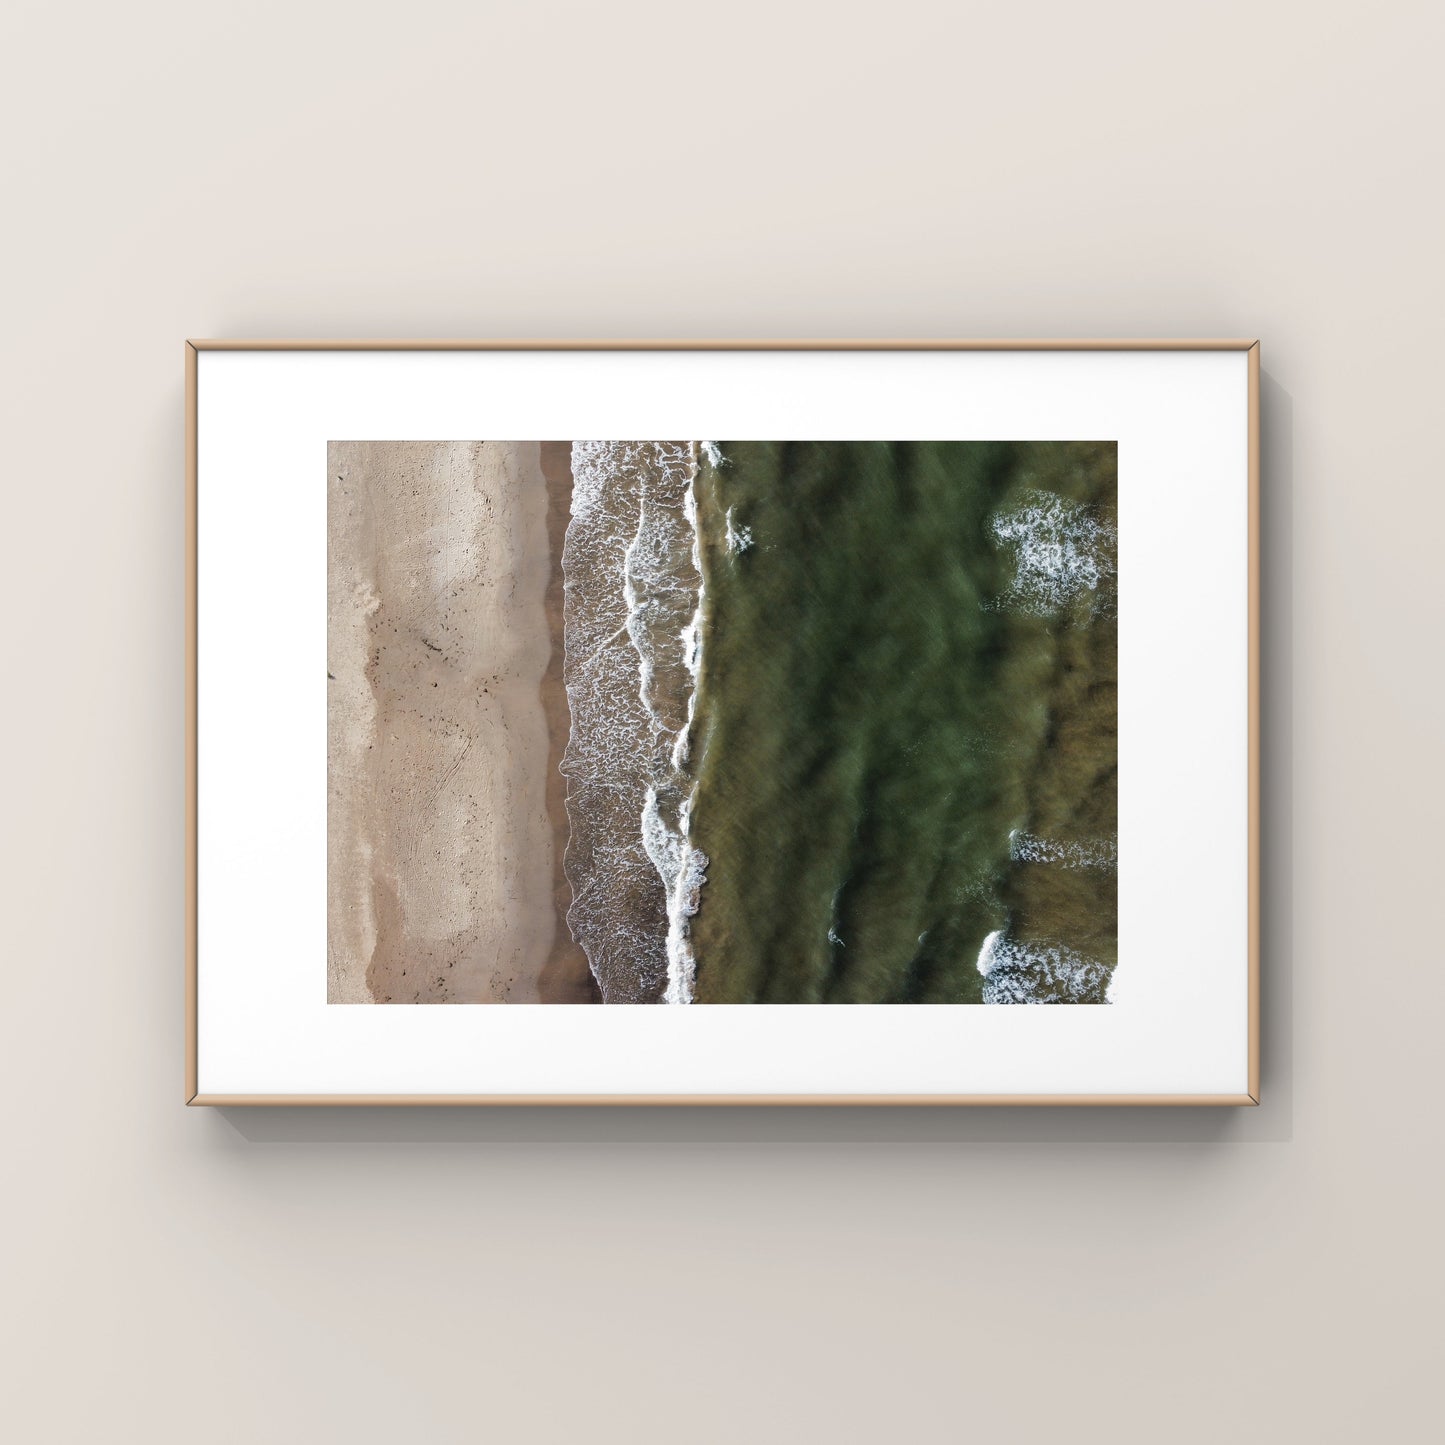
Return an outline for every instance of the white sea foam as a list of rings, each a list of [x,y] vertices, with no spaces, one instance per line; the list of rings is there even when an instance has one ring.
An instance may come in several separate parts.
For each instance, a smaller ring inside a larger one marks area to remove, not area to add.
[[[689,698],[685,724],[677,733],[673,743],[670,760],[674,770],[682,771],[690,761],[692,728],[695,712],[695,694]]]
[[[986,936],[978,954],[976,966],[979,974],[987,977],[992,968],[999,945],[1003,937],[1003,930],[995,930]]]
[[[728,507],[725,518],[725,529],[726,543],[730,553],[739,554],[747,551],[753,544],[752,529],[734,523],[734,508]]]
[[[666,889],[668,926],[666,938],[667,984],[662,1001],[671,1004],[690,1003],[694,996],[696,965],[690,935],[690,919],[696,914],[709,860],[690,843],[690,819],[697,784],[682,772],[688,757],[696,700],[696,686],[702,663],[704,592],[696,496],[697,446],[690,450],[691,465],[682,504],[683,517],[691,533],[690,555],[695,578],[696,605],[692,617],[679,634],[683,664],[693,684],[688,692],[685,720],[678,730],[671,755],[674,785],[685,793],[677,809],[675,826],[668,828],[659,809],[657,792],[650,788],[644,812],[644,834],[655,828],[662,832],[648,841],[648,851]],[[715,445],[708,458],[716,468],[721,461]]]
[[[644,842],[648,855],[662,880],[667,896],[667,930],[665,944],[668,967],[663,1003],[680,1004],[692,1002],[695,979],[695,960],[690,939],[690,919],[697,912],[701,888],[706,880],[707,858],[689,842],[691,798],[686,798],[680,806],[676,823],[670,826],[662,816],[657,790],[649,787],[641,821]]]
[[[1077,840],[1060,840],[1044,838],[1021,830],[1014,830],[1010,835],[1010,855],[1014,861],[1049,864],[1072,869],[1088,868],[1111,869],[1117,867],[1117,840],[1112,837]]]
[[[1061,943],[1024,943],[1008,938],[1006,930],[999,930],[986,937],[978,959],[978,971],[984,976],[983,999],[989,1005],[1081,1003],[1105,1003],[1111,969]]]
[[[1111,519],[1082,504],[1043,490],[1027,491],[1016,505],[992,518],[991,531],[996,542],[1014,555],[1015,575],[1001,600],[1002,604],[1028,614],[1046,616],[1058,613],[1082,598],[1093,612],[1109,604],[1117,574],[1117,529]]]
[[[567,917],[608,1003],[690,1000],[694,971],[687,934],[708,861],[687,842],[692,780],[685,774],[702,643],[702,586],[694,481],[698,465],[695,445],[658,442],[576,442],[572,448],[573,502],[564,545],[564,675],[573,721],[563,761],[571,832],[565,864],[574,899]]]

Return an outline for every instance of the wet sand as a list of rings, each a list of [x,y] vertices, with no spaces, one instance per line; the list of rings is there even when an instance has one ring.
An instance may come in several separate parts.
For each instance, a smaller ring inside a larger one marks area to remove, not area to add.
[[[566,735],[566,699],[560,685],[560,539],[570,487],[544,481],[538,443],[456,442],[333,442],[329,448],[328,740],[328,1002],[451,1003],[586,1001],[590,976],[566,930],[558,881],[565,822],[557,763]]]
[[[571,441],[540,442],[540,463],[548,497],[547,524],[551,571],[545,601],[551,648],[541,687],[542,704],[546,716],[550,743],[547,777],[547,807],[553,830],[553,890],[557,922],[552,949],[539,978],[540,1001],[550,1003],[601,1003],[601,994],[582,947],[573,939],[565,919],[573,897],[563,866],[569,835],[565,778],[560,769],[572,722],[563,674],[564,578],[561,562],[572,496]]]

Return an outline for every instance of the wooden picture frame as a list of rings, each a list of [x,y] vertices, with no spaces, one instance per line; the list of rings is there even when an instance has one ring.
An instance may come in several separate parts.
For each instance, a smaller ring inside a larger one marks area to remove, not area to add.
[[[1259,1103],[1260,972],[1259,607],[1259,342],[1247,339],[1143,340],[960,340],[476,341],[440,340],[194,340],[185,342],[186,690],[186,811],[185,1102],[189,1105],[521,1105],[575,1104],[679,1105],[1138,1105],[1247,1106]],[[201,762],[207,742],[202,733],[201,671],[211,660],[201,654],[212,619],[200,609],[202,570],[215,560],[203,552],[201,517],[209,501],[204,470],[208,359],[241,353],[270,353],[279,356],[406,353],[524,356],[540,353],[623,356],[641,353],[714,354],[860,354],[882,358],[905,354],[1075,355],[1229,353],[1244,364],[1240,425],[1244,447],[1238,513],[1228,524],[1239,529],[1243,571],[1245,635],[1239,639],[1238,667],[1243,670],[1244,760],[1241,856],[1245,862],[1239,904],[1243,928],[1237,963],[1243,1026],[1236,1086],[1200,1092],[1143,1092],[999,1089],[964,1092],[811,1089],[637,1090],[569,1088],[459,1092],[404,1088],[377,1090],[216,1087],[207,1077],[202,1007],[208,983],[201,951]]]

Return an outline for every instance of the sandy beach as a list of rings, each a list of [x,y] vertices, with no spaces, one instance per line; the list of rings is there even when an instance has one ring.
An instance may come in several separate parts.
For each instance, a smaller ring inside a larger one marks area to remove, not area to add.
[[[562,515],[551,519],[538,442],[400,442],[334,442],[329,445],[328,746],[328,1002],[451,1003],[589,1001],[590,975],[564,924],[560,859],[566,826],[555,762],[565,741],[566,701],[552,656],[561,621],[554,577],[561,537],[570,478],[552,477],[552,512],[562,491]]]

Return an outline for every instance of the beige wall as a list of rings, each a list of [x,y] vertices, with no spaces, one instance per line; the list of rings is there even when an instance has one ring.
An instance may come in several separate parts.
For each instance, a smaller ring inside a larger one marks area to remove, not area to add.
[[[1441,186],[1440,8],[1430,4],[826,4],[749,0],[723,5],[137,3],[10,7],[0,52],[5,177],[3,697],[5,956],[4,1419],[28,1441],[1339,1441],[1423,1439],[1438,1359],[1440,927]],[[1267,515],[1267,1103],[1253,1113],[243,1113],[181,1108],[181,339],[187,335],[1258,335],[1264,339]]]

